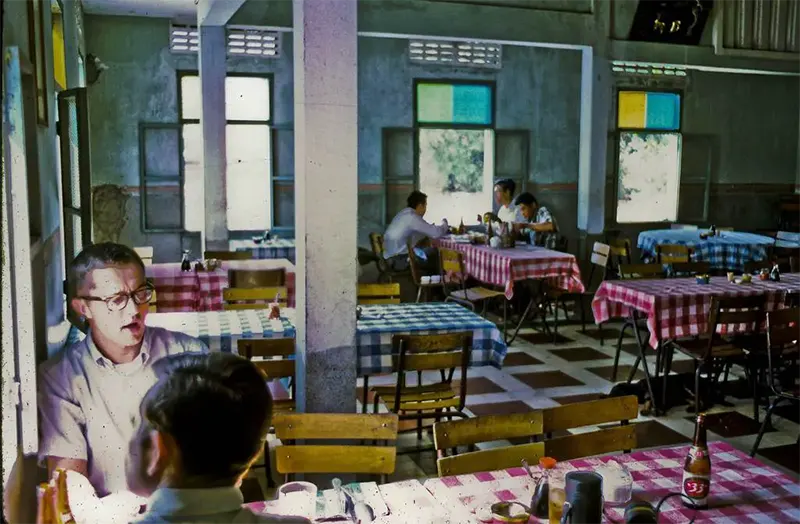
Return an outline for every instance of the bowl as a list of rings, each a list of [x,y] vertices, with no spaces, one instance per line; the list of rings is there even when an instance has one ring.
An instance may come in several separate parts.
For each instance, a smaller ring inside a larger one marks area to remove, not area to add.
[[[499,502],[491,505],[491,511],[494,522],[506,523],[523,524],[528,523],[531,517],[531,512],[529,508],[523,504],[515,501],[510,502]]]
[[[261,244],[264,239],[264,237],[262,236],[253,236],[252,239],[255,244]]]

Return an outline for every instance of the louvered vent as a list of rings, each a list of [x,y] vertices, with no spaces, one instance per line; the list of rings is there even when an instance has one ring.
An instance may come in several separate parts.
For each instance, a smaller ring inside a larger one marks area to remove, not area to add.
[[[199,50],[199,38],[197,28],[192,26],[180,25],[172,25],[170,29],[170,51],[176,53],[197,53]]]
[[[612,71],[617,74],[641,75],[650,76],[662,76],[683,77],[687,76],[687,72],[685,68],[668,65],[641,63],[620,61],[612,61]]]
[[[261,57],[276,58],[280,56],[280,33],[272,31],[257,29],[229,28],[227,32],[227,38],[228,54],[235,56],[254,56]]]
[[[409,54],[411,63],[489,68],[499,69],[502,65],[501,58],[501,45],[476,42],[409,40]]]

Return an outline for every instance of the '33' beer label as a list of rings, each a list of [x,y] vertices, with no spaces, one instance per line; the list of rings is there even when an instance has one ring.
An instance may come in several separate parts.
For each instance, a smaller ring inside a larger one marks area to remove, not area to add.
[[[690,473],[684,470],[682,484],[682,494],[690,499],[697,506],[702,507],[706,507],[710,486],[710,479],[708,475],[701,475]]]

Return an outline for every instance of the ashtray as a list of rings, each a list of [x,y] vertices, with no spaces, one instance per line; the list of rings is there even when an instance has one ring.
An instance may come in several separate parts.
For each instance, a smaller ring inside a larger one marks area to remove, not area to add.
[[[696,278],[696,283],[699,284],[709,284],[711,278],[707,275],[697,275]]]
[[[523,504],[515,501],[509,502],[499,502],[491,505],[491,511],[493,522],[521,524],[525,524],[529,522],[532,514],[529,508]]]
[[[254,243],[259,244],[263,242],[264,238],[263,236],[253,236],[252,239]]]

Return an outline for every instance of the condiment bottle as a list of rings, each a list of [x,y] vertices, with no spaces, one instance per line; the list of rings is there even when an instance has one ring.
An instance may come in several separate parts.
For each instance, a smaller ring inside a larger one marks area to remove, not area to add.
[[[190,259],[190,253],[188,250],[184,250],[183,253],[181,263],[181,271],[188,272],[192,270]]]
[[[47,483],[41,483],[37,488],[37,509],[36,524],[56,524],[54,497],[53,496],[53,488]]]
[[[465,226],[463,220],[463,216],[458,227],[458,234],[463,235],[465,232]]]
[[[772,269],[769,276],[770,280],[777,282],[780,281],[780,274],[779,265],[776,261],[773,265]]]
[[[704,509],[708,507],[708,498],[710,490],[711,466],[710,456],[707,444],[705,421],[705,416],[701,413],[697,418],[694,439],[685,461],[682,482],[682,500],[685,506],[692,508]]]
[[[493,237],[494,235],[492,227],[492,223],[490,219],[488,222],[486,239],[487,237],[487,245],[490,245],[490,241]]]
[[[56,470],[56,477],[55,481],[56,485],[56,506],[55,510],[56,521],[60,524],[76,524],[71,511],[68,494],[67,485],[67,471],[60,468]]]
[[[280,297],[280,293],[277,293],[274,300],[270,305],[270,310],[269,319],[271,320],[276,319],[280,319],[280,307],[279,303]]]
[[[549,480],[550,470],[554,468],[557,462],[554,458],[548,457],[541,457],[539,463],[542,473],[536,483],[531,502],[531,511],[537,518],[548,518],[549,506]]]

